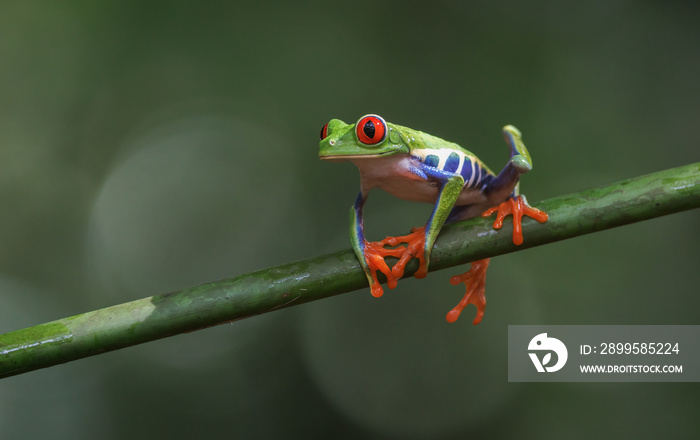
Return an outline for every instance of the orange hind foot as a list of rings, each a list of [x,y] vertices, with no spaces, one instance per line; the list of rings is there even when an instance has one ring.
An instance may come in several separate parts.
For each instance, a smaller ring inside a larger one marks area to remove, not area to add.
[[[456,321],[465,307],[470,303],[475,305],[477,309],[477,314],[473,322],[474,325],[478,324],[482,319],[484,315],[486,302],[485,295],[485,285],[486,273],[490,260],[489,258],[472,262],[469,271],[461,275],[451,277],[450,282],[453,286],[463,282],[466,286],[466,292],[460,303],[447,313],[446,320],[451,323]]]

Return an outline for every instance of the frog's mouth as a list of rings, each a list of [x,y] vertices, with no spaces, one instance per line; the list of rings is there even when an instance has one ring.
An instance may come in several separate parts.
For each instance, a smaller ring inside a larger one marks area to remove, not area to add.
[[[395,154],[395,152],[391,151],[390,152],[375,154],[346,155],[330,155],[320,156],[320,159],[330,161],[340,161],[362,159],[370,159]]]

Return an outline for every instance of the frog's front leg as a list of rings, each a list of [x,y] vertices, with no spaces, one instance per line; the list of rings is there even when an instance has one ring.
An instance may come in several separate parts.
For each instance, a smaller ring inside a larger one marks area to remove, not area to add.
[[[503,128],[504,138],[511,148],[511,158],[498,176],[490,182],[488,186],[484,189],[484,193],[495,206],[482,213],[483,218],[498,213],[493,225],[494,229],[500,229],[503,225],[504,218],[509,214],[513,214],[513,243],[519,245],[523,243],[523,239],[521,221],[524,214],[542,223],[547,221],[548,215],[544,212],[530,206],[524,195],[520,195],[518,182],[520,175],[532,170],[532,160],[522,140],[521,134],[517,128],[509,125]]]
[[[379,270],[386,276],[388,287],[392,289],[397,285],[398,278],[393,275],[391,270],[383,259],[388,256],[401,257],[404,251],[403,248],[387,249],[385,246],[389,238],[383,240],[378,242],[370,242],[365,239],[364,233],[363,208],[368,196],[368,191],[361,190],[354,205],[350,210],[351,240],[353,249],[367,277],[372,295],[375,297],[379,297],[383,295],[383,290],[378,280],[376,272]]]
[[[406,264],[413,258],[418,258],[420,263],[418,270],[413,274],[417,278],[424,278],[427,274],[430,258],[430,254],[438,235],[454,206],[464,185],[464,180],[461,175],[444,171],[436,167],[426,165],[419,163],[412,171],[417,175],[428,182],[432,182],[438,185],[438,193],[434,207],[427,224],[423,227],[412,229],[411,234],[405,236],[392,238],[390,244],[407,243],[406,252],[392,268],[392,274],[398,279],[403,276]]]
[[[367,193],[361,191],[351,211],[351,241],[355,252],[366,274],[373,296],[380,297],[383,293],[382,287],[378,281],[376,272],[380,271],[386,276],[388,288],[392,289],[396,286],[398,281],[404,274],[406,264],[415,257],[419,260],[419,267],[414,276],[421,279],[427,275],[430,253],[437,237],[459,195],[465,180],[459,175],[448,173],[433,167],[426,166],[418,167],[412,171],[418,176],[436,184],[439,189],[435,206],[426,226],[413,228],[410,234],[396,237],[389,237],[377,242],[369,242],[364,238],[363,215],[363,207],[367,197]],[[400,259],[390,270],[384,259],[387,255]],[[390,245],[394,248],[385,248]]]

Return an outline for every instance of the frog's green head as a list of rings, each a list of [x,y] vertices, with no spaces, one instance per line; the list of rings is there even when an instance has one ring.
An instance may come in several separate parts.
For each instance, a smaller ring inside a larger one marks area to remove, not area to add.
[[[344,160],[375,157],[409,152],[409,148],[404,142],[396,126],[387,123],[382,117],[372,114],[361,117],[356,124],[350,125],[336,119],[331,120],[322,128],[320,136],[319,158],[329,160]]]

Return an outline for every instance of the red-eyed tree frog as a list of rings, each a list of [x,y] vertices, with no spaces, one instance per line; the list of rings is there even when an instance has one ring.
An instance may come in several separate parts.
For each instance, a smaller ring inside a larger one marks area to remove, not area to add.
[[[319,158],[331,161],[350,161],[359,168],[361,180],[359,195],[350,211],[350,229],[352,246],[367,276],[372,296],[381,297],[384,292],[377,278],[378,269],[386,276],[388,288],[393,289],[403,275],[406,263],[416,257],[420,263],[414,277],[423,279],[427,274],[431,250],[440,231],[444,224],[481,215],[485,217],[497,213],[493,228],[500,229],[506,215],[513,214],[513,241],[517,246],[523,242],[521,223],[522,216],[526,215],[542,223],[548,219],[547,214],[529,205],[524,196],[519,194],[519,177],[532,169],[532,161],[517,129],[509,125],[503,128],[504,137],[511,150],[511,158],[497,176],[471,152],[455,144],[416,130],[388,123],[375,113],[361,117],[355,124],[347,124],[335,118],[322,127],[320,137]],[[409,235],[386,238],[375,243],[365,240],[363,220],[363,207],[372,188],[379,188],[396,197],[407,200],[435,204],[426,226],[412,229]],[[465,306],[471,303],[478,309],[474,324],[481,322],[485,309],[485,280],[489,259],[472,262],[469,272],[451,278],[450,282],[454,285],[464,282],[467,287],[465,297],[445,316],[448,322],[455,322]],[[398,257],[399,261],[390,269],[385,261],[386,256]]]

